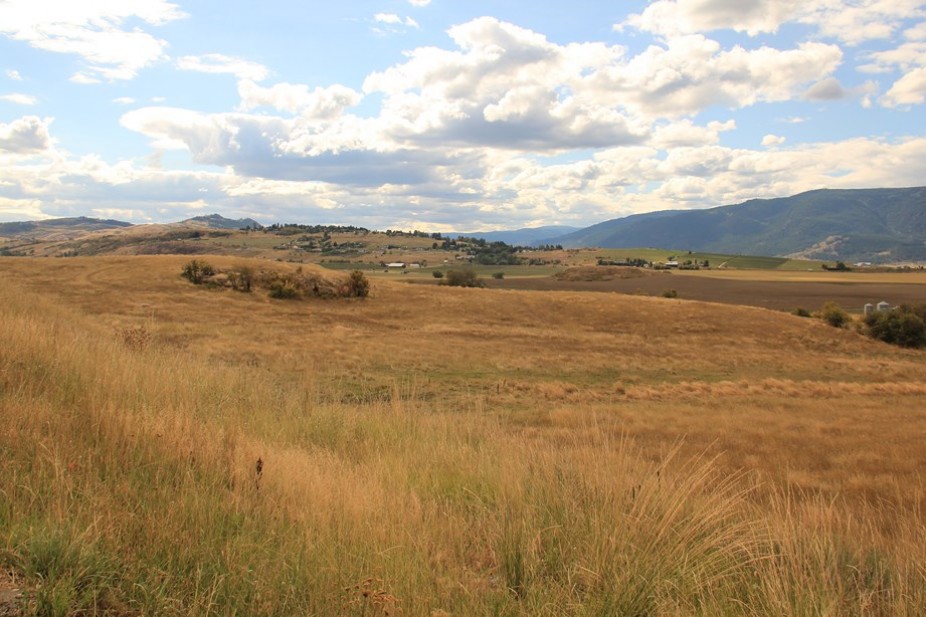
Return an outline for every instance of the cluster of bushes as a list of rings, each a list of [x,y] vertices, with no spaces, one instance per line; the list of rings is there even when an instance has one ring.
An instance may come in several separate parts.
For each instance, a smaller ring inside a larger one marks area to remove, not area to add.
[[[926,347],[926,303],[913,306],[907,305],[900,306],[888,311],[880,311],[871,313],[865,316],[863,322],[867,327],[869,336],[885,342],[909,348],[921,348]]]
[[[465,268],[458,270],[449,270],[445,273],[444,278],[440,284],[444,284],[450,286],[476,288],[480,288],[485,286],[485,284],[474,270],[470,268]]]
[[[877,340],[907,348],[926,348],[926,303],[917,305],[902,305],[887,311],[877,311],[865,315],[858,326],[858,330]],[[812,313],[800,308],[796,309],[793,314],[804,317],[817,317],[833,327],[842,328],[848,327],[853,321],[851,316],[834,302],[826,302],[819,312]]]
[[[181,275],[194,284],[216,287],[228,287],[238,291],[248,293],[255,289],[265,289],[270,297],[277,299],[295,299],[308,297],[327,298],[363,298],[369,295],[370,288],[369,281],[360,270],[352,271],[345,280],[337,280],[329,279],[316,272],[303,272],[301,267],[293,272],[283,273],[275,271],[257,271],[252,267],[244,265],[228,270],[218,271],[208,263],[198,260],[193,260],[184,266]]]

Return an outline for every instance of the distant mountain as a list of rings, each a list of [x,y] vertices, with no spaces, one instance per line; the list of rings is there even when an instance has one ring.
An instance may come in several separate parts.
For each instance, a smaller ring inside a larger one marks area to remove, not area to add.
[[[752,200],[742,203],[703,210],[663,211],[610,220],[550,240],[568,247],[591,247],[614,248],[651,247],[708,252],[777,256],[799,256],[804,258],[852,261],[889,262],[926,259],[926,187],[895,189],[816,190],[785,198]]]
[[[234,230],[243,229],[247,227],[256,228],[262,227],[260,223],[250,218],[236,219],[230,219],[215,213],[213,214],[195,217],[181,221],[185,224],[189,224],[202,225],[214,229],[225,229]]]
[[[535,246],[541,244],[545,244],[547,239],[575,232],[580,228],[566,226],[544,226],[533,228],[524,228],[513,230],[486,232],[456,232],[444,235],[482,238],[490,242],[501,241],[510,245],[523,246]]]
[[[100,219],[85,217],[72,217],[31,221],[4,223],[0,223],[0,236],[15,236],[27,234],[43,234],[70,230],[77,231],[94,231],[128,227],[132,227],[131,223],[110,219]]]

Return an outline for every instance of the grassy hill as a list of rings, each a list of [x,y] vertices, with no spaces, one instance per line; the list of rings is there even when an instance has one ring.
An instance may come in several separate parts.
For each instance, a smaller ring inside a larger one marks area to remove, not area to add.
[[[0,312],[0,564],[15,576],[26,612],[38,614],[468,615],[917,614],[926,603],[926,526],[923,521],[924,352],[904,351],[822,323],[759,309],[606,294],[528,292],[412,286],[377,279],[366,300],[273,300],[265,295],[193,286],[179,276],[187,256],[119,257],[58,260],[5,258]],[[219,267],[246,263],[239,257],[208,257]],[[276,262],[282,272],[300,266]]]
[[[831,260],[884,262],[914,260],[926,260],[926,187],[900,189],[834,190],[817,190],[786,198],[750,200],[741,204],[696,211],[667,211],[638,215],[604,222],[552,240],[565,246],[595,246],[612,248],[638,246],[677,247],[694,251],[777,256],[798,255],[805,258]]]

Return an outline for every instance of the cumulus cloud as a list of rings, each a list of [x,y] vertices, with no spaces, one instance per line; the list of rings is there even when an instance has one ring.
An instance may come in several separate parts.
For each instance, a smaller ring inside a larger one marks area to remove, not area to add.
[[[776,147],[781,145],[785,143],[786,138],[772,134],[768,134],[763,137],[762,141],[762,145],[766,147]]]
[[[822,101],[837,100],[845,98],[849,94],[835,77],[830,77],[816,83],[807,90],[805,92],[803,96],[808,100],[813,101]]]
[[[72,79],[88,83],[101,80],[123,80],[133,78],[139,70],[165,57],[166,42],[137,27],[127,28],[124,23],[130,19],[139,19],[152,26],[161,25],[186,16],[177,5],[161,0],[122,0],[118,2],[61,2],[57,0],[8,0],[0,4],[0,34],[15,40],[23,41],[36,48],[57,53],[77,54],[83,58],[87,66]]]
[[[177,59],[176,64],[177,68],[183,70],[206,73],[221,74],[231,74],[240,79],[245,79],[253,81],[261,81],[267,77],[269,73],[268,69],[261,64],[216,53],[195,56],[183,56]]]
[[[337,84],[327,88],[316,87],[310,90],[308,86],[300,84],[280,83],[267,88],[262,87],[250,80],[243,80],[238,83],[238,91],[241,98],[240,108],[245,112],[263,106],[267,106],[294,114],[302,114],[310,118],[331,119],[341,116],[345,109],[358,105],[363,96],[352,89]]]
[[[10,69],[5,71],[6,76],[11,80],[16,81],[22,81],[23,79],[21,75],[18,71],[13,69]]]
[[[20,155],[30,155],[45,152],[51,148],[51,140],[48,130],[51,119],[41,119],[35,116],[26,116],[6,124],[0,122],[0,151]]]
[[[881,102],[888,107],[893,107],[922,104],[926,98],[926,66],[909,71],[896,81],[881,99]]]
[[[38,101],[35,96],[19,93],[10,93],[12,94],[0,95],[0,100],[20,105],[24,105],[28,106],[35,105]]]
[[[775,33],[785,23],[800,23],[815,27],[822,36],[839,40],[851,45],[856,45],[868,40],[889,38],[904,25],[905,20],[924,17],[923,0],[858,0],[851,2],[834,0],[657,0],[650,3],[642,13],[632,15],[614,28],[618,30],[630,27],[668,37],[722,30],[732,30],[754,36],[764,33]]]

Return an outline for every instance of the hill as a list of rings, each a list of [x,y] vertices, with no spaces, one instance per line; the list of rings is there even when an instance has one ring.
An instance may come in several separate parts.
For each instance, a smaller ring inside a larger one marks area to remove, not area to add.
[[[579,231],[578,227],[564,226],[544,226],[533,228],[523,228],[515,230],[507,230],[488,232],[454,232],[446,235],[453,237],[463,237],[482,238],[489,242],[501,241],[514,246],[537,246],[546,243],[547,238],[569,234]]]
[[[194,217],[180,222],[183,224],[205,226],[212,229],[221,229],[236,230],[248,228],[258,229],[263,226],[253,219],[249,218],[235,219],[229,219],[217,213]]]
[[[661,211],[606,221],[573,233],[553,238],[548,241],[571,247],[597,246],[607,248],[650,246],[725,253],[779,256],[797,256],[805,258],[883,263],[926,259],[926,187],[896,189],[816,190],[785,198],[748,200],[744,203],[694,211]]]
[[[0,223],[0,237],[37,236],[45,236],[51,234],[59,234],[70,231],[75,232],[85,232],[132,227],[131,223],[110,219],[99,219],[87,217],[70,217],[33,221]]]

